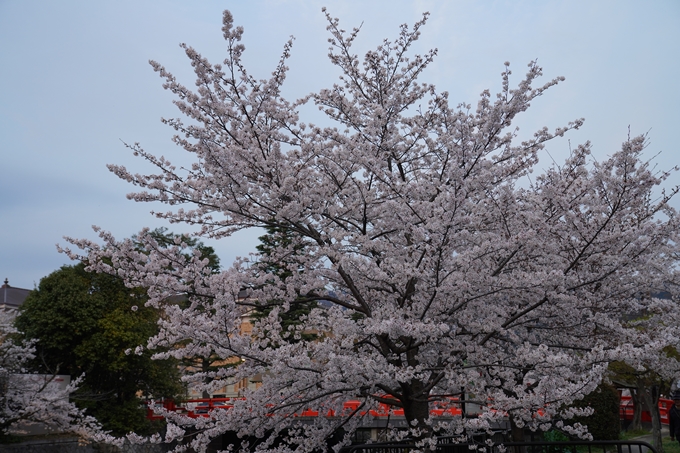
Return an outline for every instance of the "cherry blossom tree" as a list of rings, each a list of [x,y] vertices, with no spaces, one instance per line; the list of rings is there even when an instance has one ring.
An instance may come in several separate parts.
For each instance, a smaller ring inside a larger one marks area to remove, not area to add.
[[[155,216],[196,227],[195,236],[222,240],[242,229],[264,227],[285,232],[288,239],[265,255],[239,259],[230,269],[214,275],[199,255],[183,256],[184,243],[163,249],[146,230],[137,236],[147,253],[128,240],[120,241],[96,227],[102,242],[68,239],[86,252],[67,251],[75,258],[87,258],[92,268],[124,276],[131,287],[149,287],[149,304],[165,309],[160,331],[146,346],[171,348],[158,357],[194,355],[241,359],[240,365],[214,371],[208,384],[216,387],[260,374],[263,385],[227,409],[195,422],[169,413],[171,438],[181,437],[190,426],[196,448],[227,430],[261,439],[250,449],[306,452],[322,448],[326,439],[340,432],[351,434],[380,402],[403,410],[408,428],[392,434],[426,440],[435,433],[464,435],[486,430],[508,416],[517,428],[548,429],[552,423],[571,433],[586,435],[584,427],[568,425],[574,410],[559,409],[593,390],[601,381],[609,361],[622,360],[636,367],[658,355],[663,348],[679,341],[680,312],[674,300],[658,300],[649,295],[676,281],[678,218],[669,201],[679,189],[661,189],[670,172],[656,170],[642,155],[646,137],[628,137],[619,150],[604,160],[592,159],[589,142],[575,148],[564,163],[531,178],[545,144],[584,124],[581,118],[551,132],[545,127],[522,142],[512,122],[562,77],[538,84],[543,70],[533,61],[524,77],[514,84],[506,62],[499,94],[483,91],[477,105],[450,105],[448,94],[417,80],[438,52],[410,55],[428,15],[411,28],[403,25],[395,41],[385,41],[361,60],[351,48],[360,30],[342,31],[338,21],[327,14],[331,62],[343,72],[337,84],[292,103],[281,95],[292,42],[285,44],[282,57],[269,80],[256,80],[243,65],[242,28],[233,26],[232,16],[225,11],[223,30],[228,52],[223,64],[211,64],[190,46],[183,46],[197,76],[195,90],[181,84],[160,63],[152,62],[185,119],[164,119],[177,133],[173,141],[195,158],[192,168],[178,168],[135,144],[129,148],[157,169],[156,173],[135,175],[122,166],[110,165],[110,171],[140,188],[129,199],[169,205]],[[431,417],[431,404],[465,396],[484,408],[478,419]],[[266,316],[257,320],[252,334],[241,335],[240,325],[259,301],[281,301]],[[280,328],[284,314],[310,301],[327,301],[289,329]],[[301,121],[300,107],[311,102],[319,108],[328,127]],[[263,272],[262,259],[272,264],[291,263],[285,273]],[[189,304],[181,307],[164,302],[177,293],[188,294]],[[292,416],[308,408],[321,414],[312,421]],[[299,341],[303,331],[318,332],[316,341]],[[658,361],[668,373],[679,364],[670,359]],[[356,410],[343,410],[343,401],[360,400]],[[630,322],[627,313],[645,313]],[[287,259],[302,248],[305,255]]]
[[[14,315],[9,312],[0,309],[0,438],[7,435],[12,430],[17,431],[32,425],[38,424],[58,432],[70,432],[90,440],[108,440],[95,419],[85,414],[69,401],[69,396],[77,387],[77,380],[66,386],[59,386],[55,379],[57,375],[31,374],[25,369],[26,363],[35,357],[34,343],[30,341],[16,341],[17,330],[12,326]]]

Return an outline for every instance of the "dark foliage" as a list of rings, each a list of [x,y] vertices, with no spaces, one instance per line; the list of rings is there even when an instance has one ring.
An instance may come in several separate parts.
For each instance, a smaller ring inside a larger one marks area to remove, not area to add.
[[[304,272],[304,267],[298,258],[305,253],[304,243],[295,241],[296,237],[290,231],[277,227],[267,227],[265,235],[259,237],[260,244],[256,247],[261,257],[259,264],[262,271],[269,274],[275,275],[284,281],[295,272]],[[301,323],[301,317],[308,315],[318,304],[316,300],[310,301],[301,298],[290,303],[290,309],[280,314],[282,331],[286,332],[293,328]],[[280,301],[267,301],[259,303],[252,316],[255,320],[267,317],[274,307],[280,305]],[[270,259],[273,250],[287,249],[291,251],[285,260]],[[317,335],[313,333],[302,333],[300,340],[309,341],[316,339]]]
[[[594,412],[591,416],[575,418],[574,421],[588,426],[589,431],[593,436],[593,440],[618,440],[621,429],[619,409],[620,411],[620,398],[618,392],[614,386],[603,383],[593,392],[588,395],[582,400],[573,405],[577,407],[592,407]]]
[[[143,289],[127,289],[120,278],[108,275],[87,272],[83,263],[73,266],[65,266],[42,279],[37,289],[32,291],[22,306],[16,325],[28,339],[36,339],[37,357],[33,364],[34,370],[46,373],[70,374],[73,379],[84,374],[84,380],[79,391],[73,398],[79,406],[84,407],[103,424],[104,428],[118,435],[134,431],[141,434],[151,432],[154,428],[145,417],[145,410],[138,395],[158,397],[174,397],[183,392],[176,361],[170,360],[152,360],[150,351],[130,352],[157,332],[158,310],[143,306],[146,299]]]

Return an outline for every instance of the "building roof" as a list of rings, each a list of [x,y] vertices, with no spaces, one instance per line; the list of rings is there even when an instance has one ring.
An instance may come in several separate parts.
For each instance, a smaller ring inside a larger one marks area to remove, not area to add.
[[[0,289],[0,309],[12,309],[17,310],[27,297],[31,290],[20,288],[10,287],[7,277]]]

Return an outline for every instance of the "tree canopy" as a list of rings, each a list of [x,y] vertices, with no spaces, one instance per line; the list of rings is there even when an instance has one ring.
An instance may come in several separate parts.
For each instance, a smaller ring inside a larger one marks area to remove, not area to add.
[[[589,143],[574,147],[566,161],[531,177],[545,144],[584,124],[580,119],[552,131],[542,129],[520,142],[513,121],[562,77],[539,83],[543,71],[534,61],[516,82],[506,63],[499,94],[483,91],[475,109],[469,104],[451,105],[447,93],[418,80],[437,52],[410,55],[427,16],[410,28],[404,25],[394,41],[385,41],[361,59],[351,49],[359,29],[346,32],[327,14],[331,61],[343,73],[338,83],[293,103],[282,96],[291,42],[269,80],[257,80],[243,68],[242,28],[233,26],[232,15],[225,11],[223,30],[228,52],[223,64],[211,64],[194,49],[183,44],[197,78],[195,90],[183,85],[159,63],[152,62],[185,119],[163,120],[177,131],[174,141],[194,157],[193,167],[184,170],[134,144],[131,150],[161,170],[155,174],[133,174],[120,165],[109,165],[111,172],[141,188],[129,197],[137,201],[166,203],[170,210],[155,215],[196,226],[196,235],[220,239],[245,228],[268,227],[289,233],[290,240],[268,250],[268,262],[283,262],[302,244],[305,252],[287,273],[266,272],[246,258],[217,275],[199,255],[185,256],[179,246],[160,249],[156,239],[142,232],[137,238],[148,252],[142,255],[132,241],[119,241],[97,228],[104,245],[90,240],[69,240],[85,251],[93,270],[123,275],[129,285],[148,287],[148,306],[161,307],[170,294],[188,294],[187,306],[166,308],[161,331],[149,340],[149,346],[170,348],[160,357],[196,354],[241,359],[240,365],[219,371],[214,377],[227,383],[261,374],[262,385],[221,415],[200,422],[204,434],[195,439],[196,446],[228,430],[263,438],[257,448],[306,452],[325,447],[325,439],[346,431],[345,440],[381,402],[403,410],[406,423],[398,435],[427,440],[434,434],[472,435],[509,416],[517,427],[546,428],[552,423],[571,434],[587,435],[577,426],[568,425],[575,411],[562,408],[597,388],[610,360],[621,360],[635,366],[679,339],[680,312],[675,301],[657,299],[649,295],[677,281],[678,214],[668,203],[679,189],[661,189],[670,172],[658,171],[644,159],[645,137],[628,137],[618,151],[603,159],[593,160]],[[330,307],[314,308],[295,329],[328,333],[316,341],[300,342],[281,333],[284,316],[299,301],[328,301]],[[478,419],[431,417],[431,405],[465,395],[484,407]],[[253,310],[253,301],[282,301],[257,323],[251,335],[240,332],[241,321]],[[300,105],[313,102],[333,125],[325,128],[300,119]],[[340,415],[308,423],[292,415],[307,409]],[[192,422],[169,414],[175,436]],[[343,401],[360,400],[358,410],[343,411]],[[629,322],[623,314],[643,312],[645,316]],[[676,360],[668,359],[664,371],[679,368]]]
[[[33,364],[34,369],[46,373],[70,374],[73,379],[85,374],[80,387],[73,396],[80,406],[85,408],[101,422],[104,428],[120,435],[132,431],[146,433],[151,430],[139,393],[149,397],[173,397],[182,393],[176,361],[170,360],[161,361],[151,360],[151,353],[147,351],[139,353],[133,351],[157,332],[158,310],[145,306],[146,296],[142,289],[128,289],[118,277],[86,271],[83,263],[72,266],[65,266],[42,279],[37,289],[31,292],[21,308],[21,312],[15,322],[26,338],[35,341],[36,354]]]

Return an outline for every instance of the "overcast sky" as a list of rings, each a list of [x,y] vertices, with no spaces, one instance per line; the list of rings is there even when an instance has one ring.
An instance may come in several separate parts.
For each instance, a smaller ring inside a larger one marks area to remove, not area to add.
[[[150,170],[127,150],[122,142],[140,142],[145,149],[183,164],[189,161],[171,142],[172,131],[159,118],[178,116],[171,93],[162,90],[161,81],[147,63],[156,59],[187,85],[194,83],[189,64],[178,43],[186,42],[215,63],[225,57],[221,30],[222,9],[231,9],[237,24],[245,27],[246,65],[257,78],[269,77],[289,36],[296,36],[285,93],[292,100],[335,83],[337,74],[326,58],[328,37],[322,5],[346,28],[363,27],[357,46],[361,53],[396,35],[400,24],[416,22],[426,10],[432,15],[415,50],[439,49],[438,57],[421,79],[449,92],[451,101],[475,104],[483,89],[499,90],[504,61],[510,61],[515,83],[524,75],[527,63],[536,59],[544,69],[545,80],[564,75],[567,80],[538,99],[518,123],[526,135],[545,125],[551,129],[585,116],[585,127],[550,145],[539,167],[564,159],[571,145],[591,140],[595,158],[604,158],[617,150],[628,134],[649,133],[648,153],[662,169],[680,164],[680,152],[675,135],[680,127],[680,0],[457,1],[362,1],[262,0],[182,1],[0,0],[0,279],[8,278],[11,286],[33,288],[45,276],[70,261],[56,250],[55,243],[64,244],[63,236],[95,238],[90,226],[98,225],[122,239],[147,226],[163,226],[148,213],[159,207],[127,201],[125,195],[133,189],[106,170],[106,163],[124,164],[138,172]],[[213,244],[225,265],[254,250],[259,232],[253,231]],[[680,184],[680,175],[675,175],[669,185]],[[173,231],[190,231],[171,225]]]

